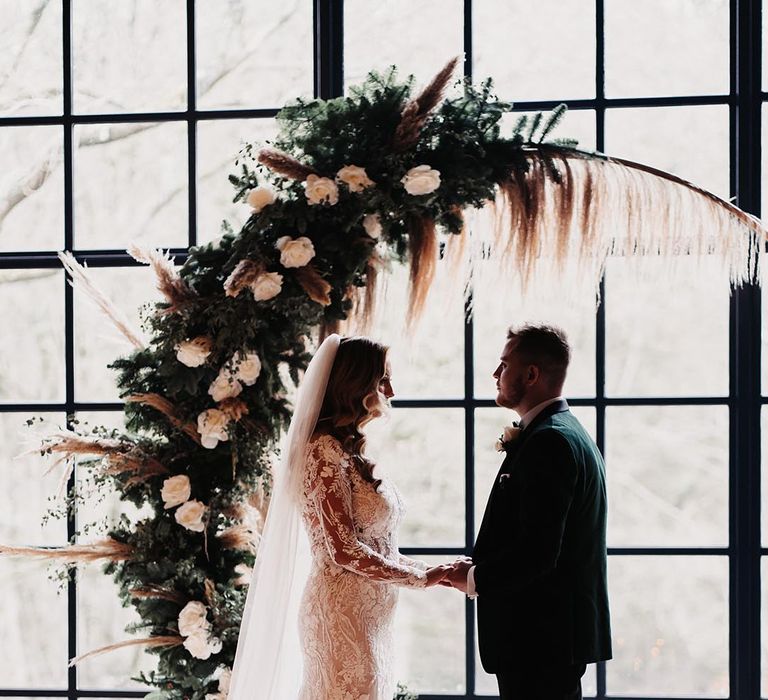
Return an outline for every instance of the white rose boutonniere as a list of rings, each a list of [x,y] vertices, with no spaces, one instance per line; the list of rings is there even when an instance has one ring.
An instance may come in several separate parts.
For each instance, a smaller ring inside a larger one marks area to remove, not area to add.
[[[184,503],[175,511],[175,518],[178,523],[188,530],[196,532],[203,532],[205,528],[205,524],[204,519],[208,508],[201,502],[197,500],[192,500]]]
[[[250,191],[246,199],[247,204],[251,206],[255,213],[259,213],[266,207],[275,202],[275,195],[274,191],[266,187],[257,187]]]
[[[250,285],[250,289],[256,301],[265,301],[273,298],[279,294],[282,290],[283,278],[281,274],[274,272],[268,272],[260,274]]]
[[[376,184],[368,176],[364,168],[352,165],[347,165],[340,169],[336,176],[336,181],[346,184],[350,192],[359,192]]]
[[[311,240],[306,237],[301,237],[293,239],[289,236],[283,236],[276,241],[275,246],[281,253],[280,263],[287,268],[296,268],[306,266],[315,255],[315,250]]]
[[[205,363],[212,350],[212,341],[205,336],[199,336],[190,340],[184,341],[175,346],[176,354],[177,359],[183,364],[189,367],[197,367]]]
[[[215,409],[209,409],[199,414],[197,424],[197,430],[201,437],[201,442],[203,446],[209,449],[215,448],[219,441],[228,441],[227,427],[230,420],[229,416],[223,410]]]
[[[161,496],[164,503],[164,509],[168,509],[184,503],[190,498],[191,492],[191,486],[189,478],[185,475],[177,475],[164,480],[161,492]]]
[[[311,174],[304,180],[305,195],[310,205],[315,205],[323,203],[334,205],[338,202],[338,187],[332,179]]]
[[[401,181],[408,193],[412,195],[422,195],[429,194],[438,189],[441,183],[439,171],[431,168],[429,165],[419,165],[407,171]]]
[[[508,450],[511,446],[519,437],[522,432],[522,429],[516,425],[506,426],[503,431],[502,435],[496,440],[495,447],[499,452]]]

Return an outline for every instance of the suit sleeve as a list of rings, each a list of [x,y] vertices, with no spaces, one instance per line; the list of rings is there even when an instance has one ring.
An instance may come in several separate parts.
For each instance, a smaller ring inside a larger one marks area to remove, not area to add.
[[[497,533],[502,546],[477,563],[474,574],[477,593],[481,595],[496,592],[508,592],[523,588],[555,568],[560,554],[565,524],[573,499],[578,469],[571,447],[565,437],[555,430],[547,429],[533,435],[525,446],[518,465],[521,481],[520,509],[514,533]]]

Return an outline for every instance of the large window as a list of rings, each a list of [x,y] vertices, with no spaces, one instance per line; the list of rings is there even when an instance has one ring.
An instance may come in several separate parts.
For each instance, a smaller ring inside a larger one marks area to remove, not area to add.
[[[58,546],[96,515],[132,515],[114,495],[79,506],[75,520],[40,523],[60,474],[44,476],[38,455],[12,461],[30,435],[23,422],[32,415],[119,426],[123,418],[107,362],[130,349],[66,282],[55,251],[72,249],[114,301],[138,325],[138,307],[156,298],[151,274],[124,253],[131,240],[170,249],[183,261],[187,247],[218,236],[222,218],[239,227],[248,211],[232,202],[227,177],[242,142],[270,139],[278,107],[293,96],[338,96],[370,70],[396,64],[423,84],[451,57],[464,52],[466,75],[495,78],[498,94],[522,113],[566,103],[572,108],[559,130],[586,146],[670,170],[761,214],[761,127],[768,125],[760,0],[419,0],[291,0],[284,2],[165,0],[0,0],[0,363],[0,542]],[[761,531],[761,448],[768,392],[768,372],[761,372],[762,330],[768,322],[755,287],[730,295],[724,272],[706,258],[673,261],[609,260],[597,310],[590,295],[571,294],[568,269],[556,279],[537,278],[526,295],[498,299],[490,274],[478,276],[470,319],[458,291],[444,288],[432,296],[425,320],[411,341],[401,338],[404,270],[393,271],[389,307],[375,333],[394,346],[395,409],[389,423],[375,429],[372,444],[380,465],[396,479],[409,505],[400,543],[407,552],[437,561],[469,552],[500,460],[492,442],[511,417],[494,405],[491,375],[509,323],[545,319],[566,328],[575,350],[566,392],[575,412],[606,454],[609,492],[609,568],[615,659],[587,670],[585,696],[740,698],[768,698],[768,607],[760,622],[767,520]],[[144,652],[128,648],[67,669],[67,658],[128,637],[122,628],[137,618],[120,605],[112,582],[94,566],[58,590],[38,562],[0,558],[1,696],[140,697],[147,691],[127,678],[152,664]],[[452,590],[403,591],[397,619],[398,677],[424,697],[470,698],[495,694],[495,680],[483,673],[476,655],[474,606]],[[71,491],[87,477],[77,471],[66,487]]]

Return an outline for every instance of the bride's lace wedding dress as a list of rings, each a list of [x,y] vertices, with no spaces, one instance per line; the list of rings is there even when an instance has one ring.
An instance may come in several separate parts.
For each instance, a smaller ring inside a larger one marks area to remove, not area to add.
[[[399,555],[396,534],[404,509],[399,493],[391,482],[384,480],[378,488],[363,479],[350,456],[336,439],[328,435],[317,435],[309,442],[303,489],[303,520],[309,536],[312,553],[312,569],[301,600],[300,629],[304,668],[300,700],[391,700],[394,692],[391,627],[398,593],[397,585],[425,587],[427,564]]]

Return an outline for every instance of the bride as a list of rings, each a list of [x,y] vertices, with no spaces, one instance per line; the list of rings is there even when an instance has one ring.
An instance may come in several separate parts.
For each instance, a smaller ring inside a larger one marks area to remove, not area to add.
[[[381,414],[393,394],[387,348],[367,338],[330,336],[324,341],[313,358],[301,384],[244,609],[228,700],[392,700],[394,689],[391,628],[397,597],[397,585],[423,588],[438,584],[452,568],[449,564],[430,568],[426,563],[408,558],[398,552],[396,532],[404,510],[398,490],[389,480],[373,477],[374,464],[364,456],[365,439],[361,428]]]

